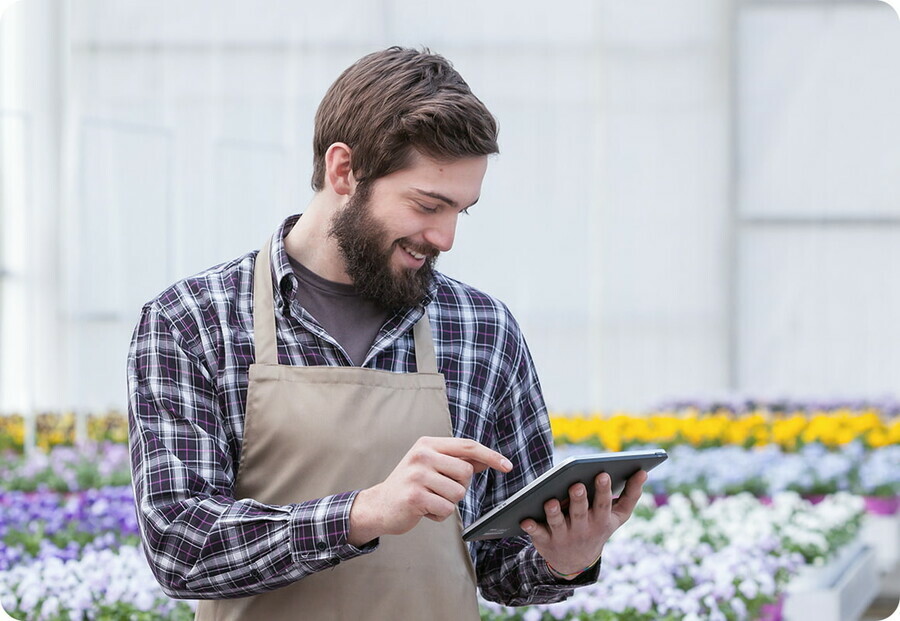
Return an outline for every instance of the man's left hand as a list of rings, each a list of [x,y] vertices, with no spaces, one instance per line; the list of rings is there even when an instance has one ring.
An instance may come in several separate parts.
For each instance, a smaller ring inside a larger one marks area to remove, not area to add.
[[[593,506],[588,506],[588,497],[585,486],[580,482],[569,488],[569,507],[566,515],[557,499],[551,499],[544,504],[546,523],[540,524],[531,519],[524,520],[520,525],[531,537],[535,547],[548,564],[560,574],[573,574],[571,580],[599,557],[607,540],[631,515],[641,494],[642,488],[647,479],[647,473],[642,470],[630,477],[621,496],[614,500],[612,496],[610,476],[604,472],[595,477],[595,493]]]

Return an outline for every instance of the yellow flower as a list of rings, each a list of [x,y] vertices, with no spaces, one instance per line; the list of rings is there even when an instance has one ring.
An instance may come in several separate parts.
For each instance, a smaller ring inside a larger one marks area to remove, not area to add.
[[[600,444],[609,450],[618,450],[634,443],[670,445],[680,443],[687,443],[697,447],[730,444],[742,446],[762,446],[773,443],[788,451],[795,450],[802,443],[819,442],[834,448],[859,440],[870,446],[893,444],[900,444],[900,419],[887,422],[872,408],[854,411],[845,408],[833,411],[793,411],[780,414],[761,407],[740,416],[725,410],[702,412],[695,408],[686,408],[677,412],[650,412],[644,415],[617,411],[608,417],[599,412],[568,417],[556,415],[551,417],[551,425],[556,441],[577,443],[588,442]]]
[[[868,432],[865,437],[866,444],[872,448],[880,448],[890,444],[890,439],[889,434],[879,429],[875,429]]]

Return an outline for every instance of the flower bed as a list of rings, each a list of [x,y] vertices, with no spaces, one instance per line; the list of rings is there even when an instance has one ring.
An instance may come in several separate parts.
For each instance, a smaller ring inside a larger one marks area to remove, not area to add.
[[[37,451],[25,457],[15,452],[8,452],[0,456],[0,490],[36,491],[40,488],[63,492],[111,486],[121,486],[130,485],[130,466],[128,446],[110,442],[87,444],[77,447],[56,446],[51,452]]]
[[[557,619],[650,621],[655,619],[714,620],[761,618],[765,606],[778,605],[780,596],[792,576],[805,564],[822,564],[858,533],[863,509],[860,498],[838,493],[815,506],[790,492],[777,495],[769,506],[746,494],[711,501],[699,491],[690,495],[674,494],[667,505],[653,510],[644,506],[610,539],[604,550],[601,582],[580,589],[568,601],[556,604],[515,609],[483,602],[483,618],[492,621],[519,619],[530,621]]]
[[[669,447],[679,444],[689,444],[696,447],[735,445],[747,447],[775,444],[786,450],[794,450],[805,444],[818,442],[832,449],[858,440],[869,449],[900,443],[900,403],[890,400],[879,402],[853,401],[837,402],[804,402],[792,401],[768,402],[733,400],[712,402],[692,401],[672,402],[654,411],[643,413],[556,413],[550,416],[555,436],[559,444],[588,442],[609,450],[622,450],[634,444],[652,444]],[[35,419],[35,445],[46,450],[56,446],[74,446],[76,439],[76,415],[71,412],[38,414]],[[127,443],[127,416],[120,411],[86,414],[86,434],[89,441]],[[24,445],[26,420],[21,414],[0,415],[0,452],[11,449],[21,452]]]
[[[707,545],[676,551],[635,539],[608,543],[604,552],[602,578],[597,584],[579,588],[569,600],[555,604],[514,609],[487,603],[482,604],[482,619],[493,621],[516,619],[531,621],[558,619],[573,619],[599,621],[654,621],[660,619],[757,619],[766,603],[778,601],[778,593],[797,560],[773,557],[764,549],[731,546],[721,550],[713,550]]]
[[[685,444],[701,449],[729,445],[745,447],[776,445],[787,451],[793,451],[806,444],[817,443],[829,448],[837,448],[855,442],[871,449],[900,444],[900,417],[886,415],[878,409],[851,410],[778,412],[763,408],[743,413],[724,410],[704,411],[689,408],[676,411],[653,412],[642,415],[619,413],[608,415],[597,413],[591,414],[553,415],[550,421],[557,444],[588,444],[612,451],[624,450],[636,445],[651,444],[668,448]]]
[[[483,602],[483,617],[487,619],[689,619],[756,619],[765,605],[775,603],[790,577],[804,564],[821,563],[857,532],[863,501],[850,495],[835,495],[814,506],[790,492],[776,496],[768,507],[747,494],[709,502],[705,495],[696,492],[690,496],[673,495],[666,506],[654,508],[646,502],[606,546],[603,563],[603,581],[581,589],[569,601],[553,605],[511,609]],[[20,527],[35,520],[48,523],[47,532],[73,538],[20,557],[11,569],[0,570],[0,601],[8,611],[33,619],[87,618],[92,619],[173,619],[190,618],[193,603],[169,601],[157,586],[139,549],[132,543],[97,533],[136,533],[133,523],[112,516],[126,508],[129,496],[121,491],[55,495],[61,503],[78,503],[80,513],[70,506],[77,527],[61,527],[61,519],[50,514],[51,496],[25,495],[45,508],[21,514],[11,526]],[[73,555],[72,543],[80,531],[94,537]],[[94,524],[90,518],[99,512],[107,517]]]
[[[94,620],[187,621],[193,618],[193,603],[172,600],[164,595],[153,577],[144,555],[139,548],[132,545],[111,549],[88,549],[77,559],[64,560],[54,557],[40,559],[0,572],[0,601],[7,612],[17,618],[33,621]]]
[[[664,481],[668,495],[665,506],[653,507],[653,494],[646,493],[634,517],[615,535],[604,550],[602,579],[598,584],[579,589],[570,601],[550,606],[510,609],[483,602],[484,619],[633,619],[752,619],[764,614],[765,606],[777,606],[785,584],[800,566],[823,564],[858,530],[864,499],[846,494],[831,494],[817,505],[803,500],[794,492],[765,488],[772,497],[767,504],[747,493],[711,501],[699,489],[702,483],[715,495],[747,487],[784,459],[846,454],[850,467],[827,466],[832,480],[865,481],[871,490],[896,489],[897,446],[871,451],[856,447],[834,454],[811,446],[793,455],[773,447],[753,451],[731,447],[701,451],[676,446],[669,461],[655,470],[650,482]],[[191,619],[193,603],[172,601],[161,592],[139,548],[132,495],[128,484],[128,453],[125,445],[104,444],[78,449],[58,447],[50,453],[0,459],[0,601],[5,609],[20,618],[61,621],[68,619]],[[587,450],[591,447],[569,447],[569,451]],[[688,497],[677,489],[693,489]],[[714,469],[723,462],[730,467]]]
[[[75,446],[77,421],[74,412],[57,413],[48,412],[36,415],[34,422],[35,446],[45,451],[58,446]],[[86,414],[86,440],[101,443],[107,442],[125,444],[128,439],[127,418],[123,413],[113,411],[108,413]],[[21,414],[0,415],[0,452],[12,451],[22,452],[24,448],[26,420]]]
[[[717,496],[748,492],[761,497],[769,497],[784,491],[793,491],[806,496],[819,496],[845,490],[868,499],[867,506],[874,512],[886,512],[897,508],[897,500],[900,495],[900,446],[891,446],[876,450],[865,450],[860,443],[853,443],[837,451],[829,451],[819,444],[806,445],[796,453],[788,453],[773,445],[754,449],[724,447],[700,449],[682,445],[670,448],[668,460],[653,470],[646,489],[657,495],[700,490],[710,495]],[[556,458],[579,453],[597,451],[592,446],[559,447]]]
[[[70,492],[48,491],[1,491],[0,499],[0,602],[5,610],[18,618],[62,621],[88,619],[140,619],[144,621],[193,618],[192,607],[189,603],[172,601],[161,592],[139,547],[139,534],[131,487],[107,487]]]
[[[58,558],[65,561],[76,559],[87,549],[101,549],[116,548],[123,544],[137,545],[139,533],[131,487],[107,487],[66,494],[48,491],[32,492],[0,492],[0,540],[3,544],[0,554],[0,569],[4,570],[34,559]]]

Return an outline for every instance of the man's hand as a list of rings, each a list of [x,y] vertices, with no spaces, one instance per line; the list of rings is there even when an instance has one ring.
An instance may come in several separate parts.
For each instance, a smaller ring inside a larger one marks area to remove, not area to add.
[[[610,476],[603,472],[595,478],[595,493],[593,506],[589,508],[585,485],[578,483],[569,488],[569,500],[568,515],[564,514],[558,500],[553,499],[545,503],[546,524],[540,524],[530,519],[524,520],[520,525],[531,537],[535,547],[548,564],[559,573],[568,574],[579,572],[599,557],[607,540],[631,515],[641,494],[641,489],[647,478],[647,473],[642,470],[630,477],[621,496],[617,500],[612,499]]]
[[[411,448],[385,481],[358,493],[350,510],[350,531],[348,541],[351,545],[360,546],[382,535],[407,533],[424,517],[441,522],[452,514],[469,487],[473,475],[488,468],[494,468],[502,472],[510,472],[513,464],[503,456],[473,440],[448,437],[421,437]]]

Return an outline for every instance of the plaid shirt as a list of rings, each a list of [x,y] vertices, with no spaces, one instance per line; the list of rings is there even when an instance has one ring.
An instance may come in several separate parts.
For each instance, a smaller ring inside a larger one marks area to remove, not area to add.
[[[176,283],[143,307],[128,356],[129,418],[134,490],[143,543],[155,575],[169,596],[184,598],[228,598],[269,591],[377,548],[377,541],[361,549],[347,543],[350,510],[356,491],[289,505],[267,505],[251,499],[235,500],[233,493],[242,440],[249,367],[254,361],[252,286],[255,251],[237,259]],[[474,439],[508,457],[516,467],[506,475],[490,469],[477,475],[459,506],[464,527],[552,466],[552,445],[547,415],[535,369],[517,324],[503,303],[439,273],[426,301],[433,332],[439,371],[445,375],[454,436]],[[526,537],[469,543],[483,597],[513,605],[559,601],[571,594],[575,583],[556,581]],[[348,366],[352,363],[339,345],[295,299],[296,281],[282,241],[299,216],[291,216],[277,229],[271,249],[279,364]],[[412,327],[424,311],[421,306],[394,315],[383,325],[362,367],[402,373],[415,371]],[[579,584],[596,580],[596,570],[575,581]]]

